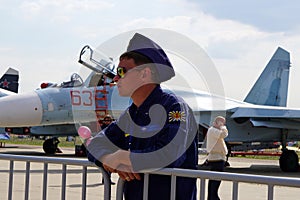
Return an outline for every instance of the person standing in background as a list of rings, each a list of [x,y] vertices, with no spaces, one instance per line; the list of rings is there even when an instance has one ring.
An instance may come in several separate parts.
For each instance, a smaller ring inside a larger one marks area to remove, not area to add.
[[[228,131],[225,125],[226,124],[226,120],[225,118],[221,116],[217,116],[214,120],[212,126],[208,129],[207,136],[207,149],[208,155],[207,160],[211,171],[217,171],[221,172],[224,171],[225,164],[226,160],[226,156],[228,152],[227,147],[224,140],[228,135]],[[217,180],[209,180],[208,189],[208,200],[219,200],[218,191],[221,181]]]
[[[101,128],[102,130],[108,126],[110,123],[111,125],[112,120],[113,122],[113,117],[112,119],[111,115],[105,115],[105,116],[102,122]]]
[[[102,122],[101,129],[102,130],[109,126],[113,121],[113,117],[112,119],[111,115],[105,115],[105,116]],[[108,174],[111,180],[111,172],[107,171]],[[102,184],[104,184],[104,179],[102,176]],[[115,183],[111,181],[109,182],[113,185],[115,185]]]

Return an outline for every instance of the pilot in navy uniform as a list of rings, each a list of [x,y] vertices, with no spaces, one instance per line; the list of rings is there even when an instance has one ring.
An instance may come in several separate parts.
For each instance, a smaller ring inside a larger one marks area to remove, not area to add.
[[[118,173],[120,178],[125,181],[124,188],[124,196],[126,200],[139,200],[143,199],[144,175],[141,171],[151,171],[163,168],[173,168],[196,169],[198,160],[197,147],[197,126],[192,111],[183,99],[170,92],[164,92],[160,86],[160,83],[168,80],[175,76],[174,70],[167,56],[161,47],[153,41],[143,35],[136,33],[130,41],[126,52],[121,55],[117,71],[117,75],[113,78],[117,85],[120,96],[130,96],[133,102],[120,116],[119,119],[109,125],[106,129],[95,136],[87,148],[89,153],[88,157],[90,161],[98,163],[101,162],[106,171]],[[171,187],[171,176],[155,175],[149,175],[148,200],[165,200],[170,199]],[[176,200],[190,200],[196,199],[196,178],[177,177],[176,182]]]

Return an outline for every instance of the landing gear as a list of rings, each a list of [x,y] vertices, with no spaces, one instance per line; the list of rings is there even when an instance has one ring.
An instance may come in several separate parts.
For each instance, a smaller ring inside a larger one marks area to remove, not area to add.
[[[43,149],[46,154],[54,154],[60,149],[58,149],[58,145],[60,141],[55,137],[49,139],[48,140],[47,138],[43,144]]]
[[[299,160],[298,156],[295,151],[286,149],[286,145],[288,132],[286,129],[283,129],[282,132],[282,142],[281,140],[282,148],[282,154],[280,157],[279,162],[281,170],[285,172],[297,172],[299,169]]]
[[[286,149],[283,149],[282,155],[281,156],[279,160],[280,167],[282,171],[287,172],[297,172],[299,168],[299,161],[298,156],[295,151]]]

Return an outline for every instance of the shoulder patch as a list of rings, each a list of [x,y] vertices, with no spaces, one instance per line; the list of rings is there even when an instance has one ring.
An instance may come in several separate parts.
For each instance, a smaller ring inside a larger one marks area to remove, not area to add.
[[[168,113],[169,117],[169,122],[180,121],[185,121],[186,119],[185,112],[183,111],[172,111]]]

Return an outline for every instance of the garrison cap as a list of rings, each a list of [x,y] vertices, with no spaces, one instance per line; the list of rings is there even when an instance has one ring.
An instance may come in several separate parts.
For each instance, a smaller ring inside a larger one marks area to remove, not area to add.
[[[127,48],[127,52],[134,52],[139,53],[147,57],[154,63],[159,76],[158,78],[160,82],[163,82],[168,80],[175,76],[175,72],[171,63],[169,59],[166,54],[160,46],[150,39],[138,33],[135,33],[135,34],[130,41],[128,46]]]

